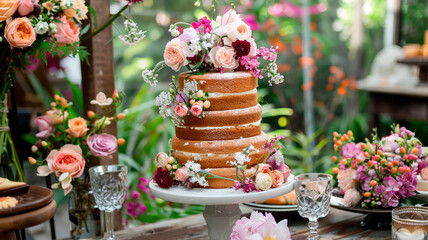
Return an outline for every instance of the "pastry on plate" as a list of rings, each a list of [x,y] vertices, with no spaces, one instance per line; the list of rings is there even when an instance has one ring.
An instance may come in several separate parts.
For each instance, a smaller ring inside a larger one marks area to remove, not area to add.
[[[279,205],[296,205],[297,203],[295,191],[294,190],[284,195],[282,195],[278,197],[259,202],[264,204]]]
[[[4,209],[14,207],[18,204],[18,200],[17,199],[13,197],[8,196],[6,197],[0,197],[0,209]]]
[[[20,186],[25,184],[25,182],[18,182],[12,181],[6,178],[1,178],[0,176],[0,191],[9,189]]]

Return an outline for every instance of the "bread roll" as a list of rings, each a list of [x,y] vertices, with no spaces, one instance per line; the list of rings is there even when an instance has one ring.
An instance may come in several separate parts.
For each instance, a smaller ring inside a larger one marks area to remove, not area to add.
[[[419,44],[408,44],[403,47],[405,57],[416,57],[421,55],[421,45]]]

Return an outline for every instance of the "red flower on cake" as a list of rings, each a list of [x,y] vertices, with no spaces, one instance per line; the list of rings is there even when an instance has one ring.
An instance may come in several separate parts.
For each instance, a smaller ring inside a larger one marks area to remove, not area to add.
[[[234,48],[235,52],[235,57],[247,56],[250,52],[251,48],[251,43],[245,40],[236,40],[236,41],[232,43],[232,47]]]
[[[160,167],[158,168],[157,168],[154,174],[154,176],[153,178],[155,183],[156,183],[162,188],[168,188],[172,186],[173,179],[169,171],[161,167]]]

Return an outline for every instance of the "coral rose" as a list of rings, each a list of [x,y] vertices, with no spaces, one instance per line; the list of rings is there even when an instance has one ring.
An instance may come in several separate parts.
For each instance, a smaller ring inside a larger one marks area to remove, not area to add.
[[[46,113],[50,122],[55,125],[56,124],[62,123],[64,120],[68,118],[68,112],[66,111],[64,111],[64,113],[60,110],[50,110]]]
[[[270,165],[263,163],[262,163],[258,165],[258,168],[256,174],[257,176],[260,173],[266,173],[270,174],[271,172]]]
[[[118,147],[116,137],[112,135],[103,133],[104,134],[94,134],[90,135],[87,139],[87,143],[89,148],[91,152],[94,156],[102,156],[112,158],[112,156],[116,151]]]
[[[62,23],[55,23],[57,27],[57,33],[52,36],[57,40],[60,45],[68,44],[72,44],[79,41],[79,38],[80,30],[76,23],[71,19],[67,20],[65,16],[63,16],[58,19]]]
[[[16,12],[22,1],[23,0],[0,0],[0,22],[4,21],[9,18]]]
[[[22,0],[22,1],[18,9],[19,14],[22,18],[22,16],[26,16],[32,12],[34,8],[34,6],[32,2],[32,0]]]
[[[215,68],[224,68],[224,70],[229,71],[230,71],[238,67],[239,65],[238,61],[234,58],[235,52],[234,48],[230,47],[215,47],[213,48],[212,48],[209,54],[210,58],[214,64]]]
[[[347,207],[353,207],[357,205],[360,201],[362,197],[362,196],[356,189],[352,188],[346,191],[345,190],[344,199],[344,205]]]
[[[338,185],[340,189],[341,190],[346,191],[352,188],[354,188],[355,182],[354,184],[354,179],[355,179],[357,171],[356,170],[351,168],[348,168],[344,170],[340,170],[337,176],[338,181]]]
[[[11,47],[18,48],[24,48],[32,45],[36,38],[36,33],[31,23],[28,18],[24,17],[22,18],[16,18],[6,25],[5,33],[5,37]]]
[[[69,129],[66,130],[67,133],[74,137],[78,138],[84,136],[89,129],[87,128],[87,124],[86,120],[80,117],[75,118],[71,119],[68,121]]]
[[[202,113],[203,109],[203,108],[202,104],[196,103],[192,105],[191,110],[192,115],[197,116],[198,116]]]
[[[174,112],[175,110],[176,115],[180,116],[178,117],[183,117],[187,115],[188,109],[186,106],[181,104],[177,104],[175,107]]]
[[[49,120],[47,116],[39,116],[41,117],[37,117],[34,121],[35,127],[36,125],[39,131],[35,136],[38,138],[43,139],[44,139],[48,138],[53,130],[54,130],[54,128],[52,124]]]
[[[284,175],[281,171],[277,170],[273,170],[275,171],[272,171],[270,175],[272,179],[272,188],[275,188],[283,184],[284,182]]]
[[[173,70],[178,71],[183,65],[187,65],[189,63],[188,62],[186,58],[185,49],[181,42],[178,38],[175,38],[168,42],[165,48],[164,55],[165,64],[172,68]]]
[[[76,145],[66,144],[59,150],[52,150],[47,157],[47,161],[49,169],[55,173],[58,178],[62,173],[68,172],[72,178],[76,178],[81,176],[84,170],[85,165],[85,161],[82,155],[82,151],[80,147]]]

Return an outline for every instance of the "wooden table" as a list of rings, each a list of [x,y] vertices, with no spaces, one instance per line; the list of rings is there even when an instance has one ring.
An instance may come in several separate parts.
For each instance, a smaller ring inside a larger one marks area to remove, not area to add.
[[[37,225],[48,220],[54,216],[56,209],[56,203],[53,199],[50,203],[40,208],[31,211],[9,216],[0,217],[0,240],[9,240],[16,239],[15,231],[29,227]]]
[[[394,86],[375,86],[359,84],[358,87],[359,90],[368,92],[369,98],[368,106],[360,106],[363,107],[367,107],[369,114],[369,131],[374,127],[380,127],[380,114],[386,114],[396,121],[406,121],[413,120],[428,121],[428,85],[421,85],[413,88]]]
[[[207,228],[202,215],[196,215],[189,217],[150,224],[140,226],[121,231],[116,233],[116,239],[121,240],[135,240],[139,239],[162,240],[170,239],[181,240],[209,240]],[[358,214],[331,208],[328,216],[324,218],[320,219],[320,224],[318,231],[322,239],[364,239],[368,240],[375,239],[384,240],[391,239],[391,230],[368,230],[361,228],[359,223],[366,216],[363,214]],[[288,224],[293,240],[305,240],[309,231],[307,225],[307,219],[303,219],[299,217],[297,212],[275,214],[277,221],[284,217],[288,219]],[[246,210],[243,209],[247,216],[251,210]]]

